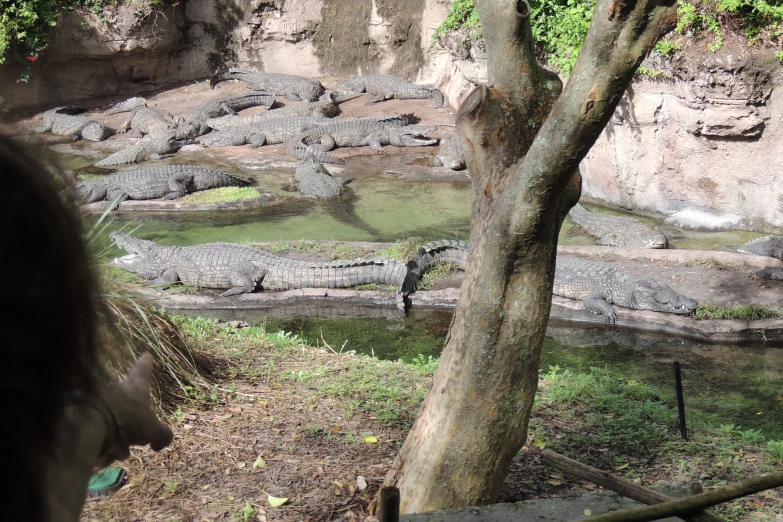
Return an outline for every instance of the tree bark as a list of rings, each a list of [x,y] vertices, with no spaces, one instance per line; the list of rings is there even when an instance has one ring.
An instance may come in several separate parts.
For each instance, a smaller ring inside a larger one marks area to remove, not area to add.
[[[474,189],[470,257],[459,300],[440,362],[422,409],[384,483],[401,489],[401,512],[419,512],[490,503],[496,499],[513,458],[526,440],[528,419],[537,387],[539,356],[549,316],[558,232],[568,211],[578,200],[581,188],[578,165],[605,126],[640,63],[660,37],[672,29],[676,20],[676,0],[599,0],[582,52],[564,93],[558,98],[560,83],[555,75],[537,66],[528,17],[530,10],[525,0],[476,0],[487,50],[489,83],[474,90],[457,113],[457,126],[472,176]]]

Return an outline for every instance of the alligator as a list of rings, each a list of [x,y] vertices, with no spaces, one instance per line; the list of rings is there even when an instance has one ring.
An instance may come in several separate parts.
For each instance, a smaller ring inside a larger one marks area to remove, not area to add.
[[[310,158],[304,161],[297,166],[294,176],[300,192],[307,197],[314,197],[326,200],[330,200],[339,198],[343,191],[346,180],[342,178],[332,176],[324,166]]]
[[[383,145],[408,146],[424,146],[437,144],[438,139],[426,138],[426,134],[435,131],[437,127],[408,125],[409,115],[386,116],[388,117],[348,119],[338,121],[332,120],[327,123],[305,131],[291,140],[290,145],[293,155],[299,159],[304,159],[311,156],[318,161],[329,163],[345,163],[344,159],[325,153],[337,147],[356,147],[368,145],[378,152],[385,152]]]
[[[612,304],[635,310],[646,310],[683,315],[688,314],[699,305],[696,301],[680,294],[664,283],[648,278],[638,277],[606,264],[569,256],[557,256],[553,290],[553,295],[574,299],[583,300],[585,308],[590,313],[605,316],[607,323],[614,324],[617,319],[617,314]],[[405,297],[413,291],[416,281],[429,269],[438,264],[447,263],[454,263],[464,270],[467,266],[468,254],[468,246],[465,242],[449,241],[436,241],[419,249],[408,263],[409,275],[400,289]]]
[[[364,92],[374,95],[366,104],[370,104],[391,99],[431,99],[432,107],[437,109],[443,105],[443,94],[431,85],[418,85],[397,77],[389,75],[375,74],[377,75],[354,76],[338,84],[337,89],[360,93]]]
[[[210,78],[210,86],[214,89],[215,85],[222,81],[234,79],[242,81],[252,90],[268,92],[277,95],[284,95],[291,100],[312,102],[318,100],[320,96],[324,94],[325,90],[321,83],[316,80],[312,80],[299,76],[230,68],[218,71]]]
[[[275,95],[266,93],[251,93],[211,100],[198,105],[190,109],[184,116],[179,118],[178,122],[180,127],[191,131],[188,137],[196,137],[208,133],[211,129],[207,122],[211,119],[219,118],[226,115],[235,115],[238,111],[249,108],[259,106],[271,107],[275,100]]]
[[[98,167],[109,167],[140,162],[178,151],[183,146],[194,141],[190,138],[180,136],[178,129],[173,129],[156,136],[148,136],[136,143],[126,148],[116,152],[94,164]]]
[[[259,286],[265,290],[286,290],[302,288],[342,288],[368,284],[400,284],[408,273],[405,263],[391,259],[374,258],[323,262],[307,262],[282,258],[255,248],[229,243],[213,243],[186,247],[158,245],[152,241],[137,239],[123,232],[115,231],[110,234],[110,238],[118,247],[127,251],[128,255],[116,259],[115,263],[123,269],[137,274],[151,285],[169,285],[180,282],[202,288],[227,289],[220,295],[225,297],[252,292]],[[404,298],[399,290],[397,296],[397,306],[404,309]]]
[[[29,130],[34,133],[52,132],[53,134],[69,136],[72,141],[76,141],[82,138],[92,141],[102,141],[106,139],[114,133],[113,129],[102,123],[88,117],[80,115],[86,110],[79,107],[67,106],[55,108],[44,113],[42,126]]]
[[[662,249],[670,247],[667,236],[659,230],[630,217],[594,213],[577,203],[570,211],[568,215],[574,222],[586,230],[588,234],[599,238],[596,244],[605,246]]]
[[[284,143],[303,131],[331,121],[330,119],[307,116],[305,117],[279,118],[260,121],[252,125],[229,127],[201,140],[201,145],[214,146],[235,146],[250,144],[251,148],[256,148],[265,144],[269,145],[274,144]]]
[[[250,184],[249,180],[212,169],[193,165],[157,165],[113,174],[96,179],[78,182],[74,186],[77,195],[85,204],[106,200],[116,203],[111,210],[118,208],[120,202],[126,199],[139,200],[162,198],[166,200],[182,197],[187,193],[229,186],[246,186]]]
[[[132,138],[141,138],[146,134],[152,136],[161,135],[177,126],[171,114],[163,109],[143,105],[139,105],[132,110],[131,114],[118,130],[119,133],[124,133],[133,128]]]
[[[225,116],[206,120],[206,124],[213,129],[222,130],[231,127],[252,125],[271,119],[307,116],[329,118],[336,116],[339,111],[339,104],[359,96],[359,94],[340,95],[333,92],[323,96],[320,101],[308,102],[273,109],[257,114],[246,116]]]
[[[131,112],[136,108],[142,106],[146,106],[147,100],[141,97],[133,97],[119,103],[108,109],[105,113],[106,116],[126,112]]]
[[[433,159],[433,166],[438,167],[446,167],[453,170],[462,170],[466,168],[466,162],[462,148],[461,139],[457,136],[449,136],[440,139],[440,147]]]
[[[774,257],[783,261],[783,238],[778,238],[771,235],[757,238],[737,248],[738,252],[755,255]],[[783,268],[775,267],[767,267],[755,273],[756,277],[774,280],[783,281]]]

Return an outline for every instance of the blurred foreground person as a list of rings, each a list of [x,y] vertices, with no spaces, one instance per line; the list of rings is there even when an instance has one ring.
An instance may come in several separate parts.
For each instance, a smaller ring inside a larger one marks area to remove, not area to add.
[[[166,447],[174,437],[171,429],[160,421],[151,408],[149,385],[153,360],[149,353],[143,355],[122,382],[109,382],[101,366],[97,341],[97,286],[81,235],[80,218],[59,199],[51,175],[8,140],[0,136],[0,177],[3,181],[3,201],[0,205],[0,299],[5,300],[0,313],[0,397],[2,469],[1,521],[77,521],[86,497],[89,478],[97,468],[129,456],[129,446],[150,444],[155,451]]]

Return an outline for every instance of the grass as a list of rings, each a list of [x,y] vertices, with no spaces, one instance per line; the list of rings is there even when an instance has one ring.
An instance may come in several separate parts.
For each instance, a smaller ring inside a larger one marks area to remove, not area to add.
[[[735,262],[727,262],[721,261],[711,258],[694,258],[696,259],[686,261],[683,266],[695,267],[707,270],[724,271],[738,271],[743,269],[743,265]]]
[[[256,199],[260,197],[259,192],[251,187],[221,187],[213,189],[195,192],[187,195],[182,198],[183,202],[190,205],[194,205],[208,203],[227,202]]]
[[[461,270],[459,266],[451,263],[438,265],[427,271],[416,284],[416,289],[422,291],[431,290],[436,288],[438,281],[442,278],[456,272],[460,272]]]
[[[375,257],[385,257],[399,260],[407,262],[418,248],[430,242],[420,237],[411,237],[395,241],[393,245],[386,249],[375,252]]]
[[[694,312],[695,319],[733,319],[750,321],[780,317],[780,312],[776,309],[766,305],[756,305],[752,304],[719,306],[712,303],[707,303],[700,305]]]
[[[298,241],[292,241],[273,243],[263,246],[263,250],[274,253],[278,253],[297,252],[318,255],[325,255],[329,260],[350,259],[372,255],[372,250],[340,242],[326,241],[302,240]]]

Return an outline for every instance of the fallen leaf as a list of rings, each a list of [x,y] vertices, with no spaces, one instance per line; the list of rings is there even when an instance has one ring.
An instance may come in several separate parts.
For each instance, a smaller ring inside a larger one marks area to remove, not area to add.
[[[584,515],[588,517],[592,515],[592,513],[590,509],[584,509],[583,512]]]
[[[624,464],[623,464],[614,468],[614,469],[618,471],[624,469],[628,467],[629,465],[630,464],[626,463]]]
[[[378,442],[377,438],[375,436],[371,435],[367,435],[365,436],[364,437],[364,441],[369,444],[373,444]]]
[[[232,501],[236,498],[233,496],[228,496],[228,500],[231,501]]]
[[[228,414],[218,417],[219,420],[224,421],[229,419],[233,417],[233,415],[231,414]]]
[[[537,438],[534,442],[534,446],[539,449],[542,450],[546,447],[546,443],[540,438]]]
[[[268,495],[268,499],[267,497],[268,502],[271,507],[278,507],[284,504],[288,501],[288,497],[282,498],[284,497],[274,497],[270,495]]]
[[[355,492],[355,488],[356,489],[353,485],[349,484],[348,487],[351,494],[352,496]]]
[[[364,477],[362,476],[358,476],[357,479],[357,485],[360,491],[365,491],[368,485]]]
[[[242,410],[240,407],[232,407],[228,409],[230,410],[229,411],[236,414],[240,414]]]
[[[558,486],[562,484],[562,482],[555,480],[547,480],[546,482],[551,485],[554,486]]]
[[[262,455],[259,455],[252,465],[252,468],[260,468],[265,467],[265,461],[262,457]]]
[[[343,486],[344,485],[340,482],[335,480],[336,481],[332,481],[333,484],[339,488],[342,488]]]

